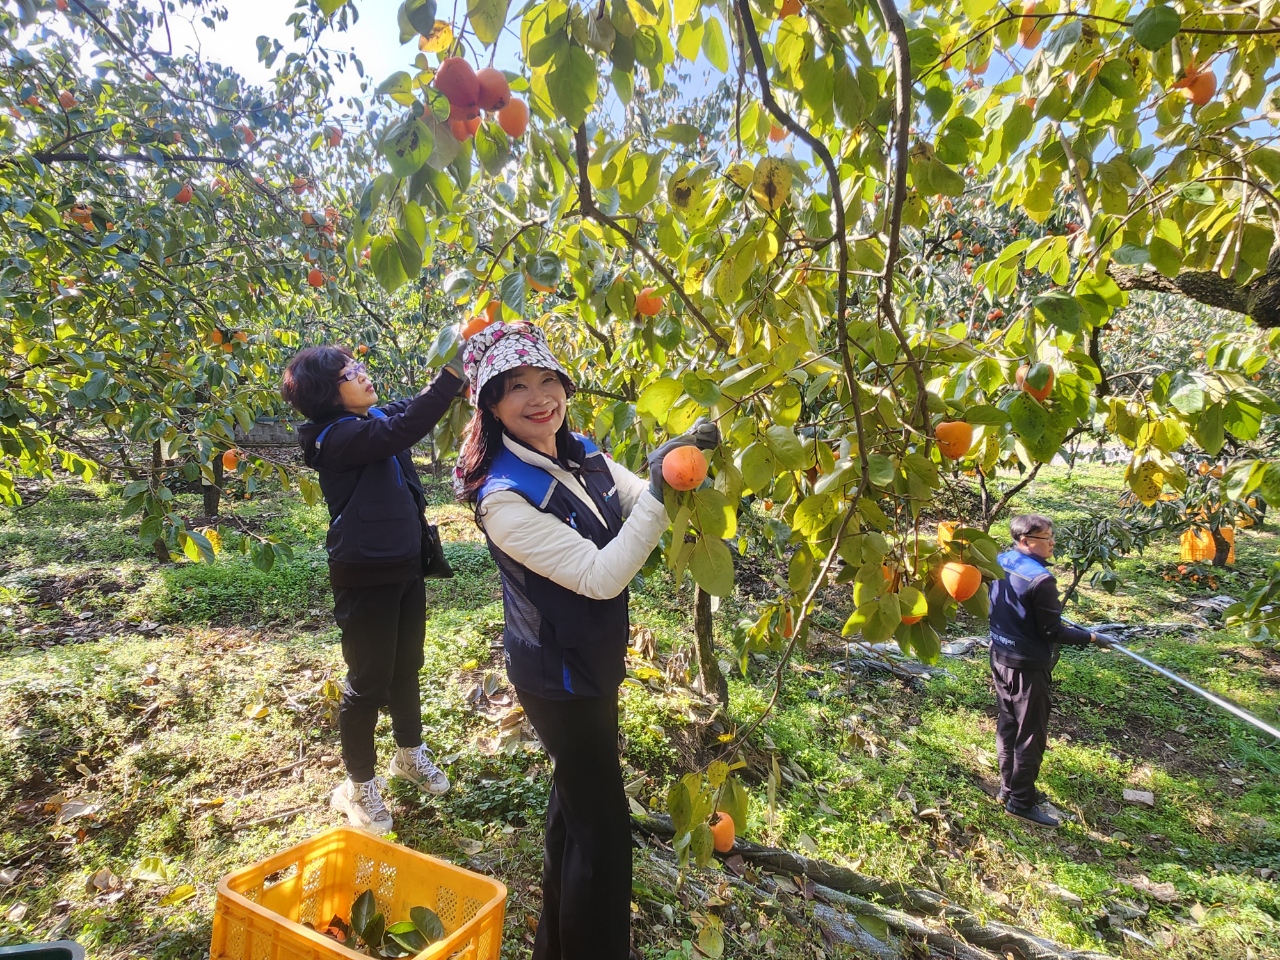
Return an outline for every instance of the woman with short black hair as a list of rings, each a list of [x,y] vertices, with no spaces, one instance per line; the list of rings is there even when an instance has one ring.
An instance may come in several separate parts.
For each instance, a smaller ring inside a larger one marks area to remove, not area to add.
[[[411,457],[411,447],[430,433],[463,388],[460,361],[442,371],[418,396],[381,406],[365,366],[345,346],[308,347],[294,356],[284,371],[282,397],[309,419],[298,431],[305,463],[316,470],[331,518],[326,541],[335,613],[348,672],[339,711],[339,729],[347,778],[332,792],[331,805],[347,815],[353,825],[379,834],[390,830],[393,822],[380,793],[385,781],[377,775],[374,735],[379,709],[387,708],[398,748],[390,764],[390,775],[406,779],[432,793],[443,793],[450,784],[422,744],[418,672],[422,668],[425,625],[425,589],[423,580],[424,492]]]

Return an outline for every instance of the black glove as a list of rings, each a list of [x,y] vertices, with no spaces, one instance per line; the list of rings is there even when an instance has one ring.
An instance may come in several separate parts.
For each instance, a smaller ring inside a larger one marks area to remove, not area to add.
[[[663,458],[673,450],[681,446],[693,445],[704,451],[716,449],[720,442],[720,434],[718,426],[713,422],[704,419],[698,421],[689,432],[664,444],[648,456],[649,476],[649,491],[661,502],[664,498],[664,483],[662,473]]]
[[[462,383],[466,384],[462,355],[463,354],[462,345],[460,344],[451,359],[444,364],[444,368],[453,373]]]
[[[1115,643],[1117,638],[1109,634],[1096,632],[1092,634],[1092,643],[1102,649],[1110,650],[1113,643]]]

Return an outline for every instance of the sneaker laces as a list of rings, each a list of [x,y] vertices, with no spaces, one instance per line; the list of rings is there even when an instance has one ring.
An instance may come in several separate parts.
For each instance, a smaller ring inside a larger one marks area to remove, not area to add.
[[[432,779],[438,777],[442,772],[430,758],[430,750],[423,744],[411,749],[411,757],[415,771],[420,774]]]
[[[384,777],[375,777],[371,780],[355,785],[358,789],[358,802],[373,821],[388,819],[390,814],[381,796],[381,790],[387,786]]]

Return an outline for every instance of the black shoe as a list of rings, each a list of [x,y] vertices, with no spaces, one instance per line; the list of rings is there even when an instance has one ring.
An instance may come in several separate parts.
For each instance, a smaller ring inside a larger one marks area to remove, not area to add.
[[[1007,814],[1030,824],[1052,829],[1057,828],[1060,824],[1059,820],[1047,813],[1038,805],[1027,809],[1019,808],[1007,803],[1004,810]]]
[[[1037,789],[1035,792],[1035,804],[1039,805],[1049,803],[1050,799],[1047,794],[1042,791]],[[1002,787],[998,792],[996,800],[1002,805],[1006,805],[1009,799],[1009,793]]]

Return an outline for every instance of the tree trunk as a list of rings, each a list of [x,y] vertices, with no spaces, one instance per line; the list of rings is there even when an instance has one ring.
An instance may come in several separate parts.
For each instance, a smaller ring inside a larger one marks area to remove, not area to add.
[[[221,495],[224,477],[224,471],[221,456],[215,456],[213,462],[212,469],[215,481],[211,484],[206,482],[203,486],[203,511],[206,517],[214,518],[219,515]]]
[[[1225,567],[1228,561],[1231,545],[1223,535],[1220,528],[1214,527],[1210,531],[1215,547],[1215,553],[1212,562],[1213,567]]]
[[[163,459],[161,453],[161,442],[158,440],[153,443],[151,468],[149,483],[153,495],[157,492],[162,484],[162,475]],[[159,536],[152,543],[153,550],[158,561],[162,563],[168,562],[170,558],[167,544],[165,542],[163,536]]]
[[[699,587],[695,587],[695,606],[694,627],[700,687],[703,693],[713,693],[722,704],[727,706],[728,702],[727,680],[722,674],[715,653],[713,641],[713,626],[711,606],[711,595]]]

